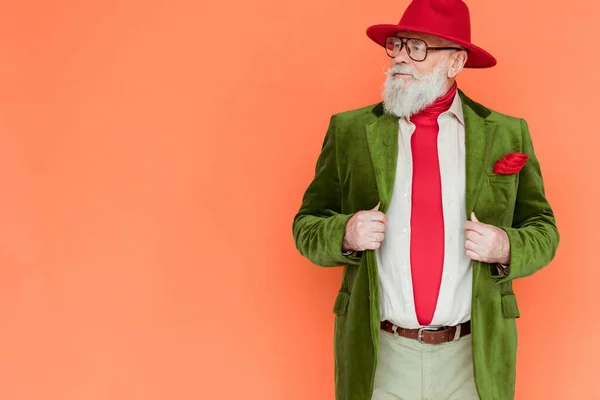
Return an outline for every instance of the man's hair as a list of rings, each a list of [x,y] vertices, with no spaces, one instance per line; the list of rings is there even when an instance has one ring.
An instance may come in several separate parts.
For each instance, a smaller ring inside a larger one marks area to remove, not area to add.
[[[460,45],[449,40],[443,38],[439,38],[439,41],[440,39],[442,43],[442,47],[457,47],[463,50],[463,51],[467,51],[466,48]]]

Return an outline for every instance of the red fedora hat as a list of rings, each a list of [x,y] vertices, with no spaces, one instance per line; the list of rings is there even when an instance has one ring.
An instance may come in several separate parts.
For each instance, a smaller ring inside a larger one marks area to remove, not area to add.
[[[385,46],[386,37],[395,35],[396,31],[409,31],[428,34],[449,40],[468,49],[468,59],[465,67],[472,68],[489,68],[497,64],[496,59],[486,51],[471,43],[470,14],[467,5],[461,0],[413,0],[404,13],[398,25],[385,24],[372,26],[367,29],[367,36],[380,45]]]

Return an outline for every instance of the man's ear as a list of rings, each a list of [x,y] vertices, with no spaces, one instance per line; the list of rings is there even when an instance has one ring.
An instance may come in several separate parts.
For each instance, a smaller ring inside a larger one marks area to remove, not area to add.
[[[452,79],[456,77],[462,70],[468,59],[468,55],[466,51],[457,51],[454,57],[452,57],[450,65],[448,72],[448,77]]]

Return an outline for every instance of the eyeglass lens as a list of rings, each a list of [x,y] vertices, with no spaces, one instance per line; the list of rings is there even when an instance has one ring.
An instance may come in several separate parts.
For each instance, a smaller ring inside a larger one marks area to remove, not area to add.
[[[419,39],[410,38],[406,40],[406,49],[409,57],[415,61],[421,61],[425,59],[427,55],[427,46],[425,42]],[[400,52],[403,46],[403,40],[398,37],[388,37],[386,40],[386,52],[389,56],[393,58],[397,56]]]

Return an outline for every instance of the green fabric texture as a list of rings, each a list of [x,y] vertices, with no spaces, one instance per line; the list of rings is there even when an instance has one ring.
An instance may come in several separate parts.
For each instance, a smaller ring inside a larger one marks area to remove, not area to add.
[[[335,394],[337,400],[371,400],[379,345],[380,304],[377,264],[374,251],[367,250],[356,256],[343,256],[342,243],[347,222],[357,211],[371,209],[381,200],[380,210],[386,212],[390,204],[398,154],[398,119],[383,112],[382,103],[374,105],[332,116],[317,163],[314,177],[304,194],[300,208],[293,220],[293,235],[298,252],[314,264],[325,267],[342,266],[344,271],[340,289],[333,308],[336,317],[334,326]],[[480,221],[500,227],[507,232],[511,247],[510,273],[501,276],[494,265],[472,261],[473,287],[471,318],[475,380],[481,400],[514,400],[517,335],[515,318],[520,316],[517,300],[512,287],[512,280],[530,275],[549,264],[554,257],[559,243],[559,236],[553,212],[546,198],[540,166],[535,155],[527,124],[524,120],[497,113],[471,100],[460,90],[465,120],[466,174],[466,207],[467,219],[473,210]],[[514,152],[526,153],[530,158],[521,171],[513,175],[498,175],[493,172],[493,164],[505,155]]]

